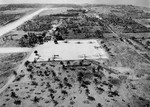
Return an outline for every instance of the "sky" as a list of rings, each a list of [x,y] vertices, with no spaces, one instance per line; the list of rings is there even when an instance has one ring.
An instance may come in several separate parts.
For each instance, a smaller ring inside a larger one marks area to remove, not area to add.
[[[20,3],[52,3],[56,4],[54,3],[58,4],[56,3],[65,4],[73,4],[71,3],[80,4],[88,3],[91,4],[130,4],[139,6],[150,7],[150,0],[0,0],[0,4],[5,4]]]

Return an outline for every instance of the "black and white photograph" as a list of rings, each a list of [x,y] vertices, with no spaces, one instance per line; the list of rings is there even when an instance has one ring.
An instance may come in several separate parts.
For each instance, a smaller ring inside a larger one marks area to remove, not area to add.
[[[150,0],[0,0],[0,107],[150,107]]]

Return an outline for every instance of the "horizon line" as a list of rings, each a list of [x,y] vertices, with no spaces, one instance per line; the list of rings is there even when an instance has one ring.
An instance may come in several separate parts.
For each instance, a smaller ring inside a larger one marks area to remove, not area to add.
[[[80,6],[85,5],[115,5],[113,6],[117,5],[115,6],[120,5],[126,5],[131,6],[129,5],[134,6],[136,6],[149,8],[149,6],[136,5],[132,4],[108,4],[110,3],[106,4],[102,4],[98,3],[100,4],[96,3],[98,4],[94,3],[31,3],[25,2],[27,3],[6,3],[0,4],[1,5],[5,5],[18,4],[39,4],[44,5],[42,4],[49,5],[82,5]]]

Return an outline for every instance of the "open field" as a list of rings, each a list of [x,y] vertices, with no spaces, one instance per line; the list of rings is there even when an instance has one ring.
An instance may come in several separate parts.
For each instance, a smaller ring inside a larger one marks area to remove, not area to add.
[[[24,58],[26,57],[27,53],[23,53],[24,52],[20,53],[0,53],[0,88],[1,88],[6,84],[9,79],[13,74],[14,71],[18,69],[18,67]]]
[[[150,26],[150,19],[135,19],[135,21],[149,28]]]
[[[57,107],[61,106],[65,107],[70,105],[71,106],[91,107],[92,106],[96,107],[97,105],[111,107],[112,105],[116,105],[124,106],[128,103],[126,103],[126,98],[127,96],[122,97],[123,91],[125,86],[124,86],[120,87],[120,83],[124,81],[118,78],[117,74],[115,78],[114,74],[109,74],[110,76],[113,75],[113,78],[110,78],[108,82],[107,78],[108,74],[106,73],[110,71],[100,69],[93,70],[91,69],[99,67],[97,66],[99,65],[95,65],[93,60],[93,64],[87,60],[82,62],[82,66],[80,65],[80,61],[70,61],[69,65],[65,65],[68,63],[64,61],[63,62],[66,67],[63,69],[61,64],[59,63],[61,62],[38,63],[29,65],[33,67],[31,72],[29,69],[23,69],[22,76],[19,81],[16,79],[13,84],[9,86],[5,93],[2,94],[3,98],[0,98],[1,105],[4,105],[9,107],[10,105],[14,106],[18,105],[23,107],[26,106],[34,106],[34,105],[46,107],[49,106],[57,106]],[[39,70],[35,70],[38,66]],[[34,71],[34,75],[30,73]],[[121,90],[116,90],[118,89],[119,86]],[[43,72],[39,73],[41,69]],[[115,100],[112,100],[112,96],[113,98]],[[76,68],[74,67],[72,66],[76,66]],[[101,73],[98,72],[101,71]]]
[[[127,38],[135,37],[136,38],[140,38],[144,37],[146,40],[146,38],[150,38],[150,33],[123,33],[123,36]]]
[[[30,63],[24,68],[22,72],[10,86],[1,94],[0,103],[3,106],[9,107],[10,106],[22,106],[20,107],[29,106],[40,106],[45,107],[49,106],[64,107],[69,106],[89,107],[94,106],[92,107],[102,106],[106,107],[119,106],[120,107],[129,105],[135,107],[133,106],[140,107],[149,104],[149,94],[147,94],[148,90],[145,89],[145,92],[143,96],[141,92],[136,94],[134,93],[137,91],[143,92],[144,88],[138,84],[143,84],[145,88],[149,86],[148,84],[148,80],[136,82],[128,79],[128,74],[123,72],[119,74],[116,72],[114,72],[110,69],[103,68],[103,65],[92,60],[79,60],[77,61],[58,61],[34,63]],[[145,95],[144,104],[141,100],[142,97],[142,100]],[[136,96],[136,99],[133,98],[132,95]],[[136,90],[134,88],[132,87],[136,87]]]
[[[1,74],[9,70],[11,70],[11,69],[16,67],[16,65],[17,67],[19,63],[20,64],[22,60],[26,57],[27,53],[1,53],[0,60],[1,61],[0,66],[0,72],[1,70],[0,74]]]
[[[48,10],[46,10],[39,14],[39,16],[49,15],[54,14],[63,13],[67,11],[67,9],[71,9],[73,8],[62,7],[60,8],[48,8]]]

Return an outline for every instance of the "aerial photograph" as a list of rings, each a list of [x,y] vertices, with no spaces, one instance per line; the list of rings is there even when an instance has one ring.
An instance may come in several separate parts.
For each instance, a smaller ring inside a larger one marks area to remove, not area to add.
[[[150,107],[150,0],[0,0],[0,107]]]

